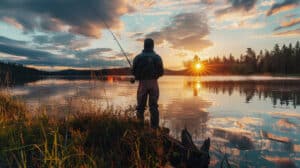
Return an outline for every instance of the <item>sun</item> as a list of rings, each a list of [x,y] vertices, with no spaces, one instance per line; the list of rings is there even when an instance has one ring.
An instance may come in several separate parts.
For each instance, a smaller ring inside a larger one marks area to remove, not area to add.
[[[199,75],[203,73],[204,73],[205,69],[206,71],[205,65],[201,62],[198,62],[194,63],[194,64],[191,69],[192,70],[194,74]]]
[[[200,63],[196,63],[195,67],[197,71],[198,70],[201,70],[202,66],[202,64]]]

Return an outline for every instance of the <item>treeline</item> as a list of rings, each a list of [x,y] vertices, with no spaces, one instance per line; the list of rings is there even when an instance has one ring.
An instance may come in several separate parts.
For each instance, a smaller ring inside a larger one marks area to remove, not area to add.
[[[0,84],[3,85],[8,85],[17,83],[22,82],[20,83],[27,82],[37,80],[41,78],[41,76],[49,74],[47,72],[41,71],[33,68],[27,67],[24,66],[20,64],[12,63],[0,62]]]
[[[300,45],[299,40],[294,46],[290,43],[288,46],[286,45],[279,46],[277,43],[272,50],[261,50],[258,54],[250,48],[246,50],[245,54],[241,54],[239,58],[234,57],[231,53],[229,56],[217,57],[210,58],[203,61],[207,68],[203,73],[212,74],[263,74],[267,73],[272,74],[300,74]],[[194,59],[195,60],[199,58],[196,55]]]

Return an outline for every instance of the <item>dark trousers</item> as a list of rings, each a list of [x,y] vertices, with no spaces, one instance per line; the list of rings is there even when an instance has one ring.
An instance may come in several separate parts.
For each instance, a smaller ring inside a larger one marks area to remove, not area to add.
[[[142,122],[144,122],[144,113],[147,101],[148,97],[149,98],[149,102],[148,103],[150,110],[150,119],[151,127],[154,128],[158,128],[159,126],[159,115],[158,106],[159,90],[158,83],[156,79],[152,79],[154,80],[140,80],[139,83],[137,94],[137,118]]]

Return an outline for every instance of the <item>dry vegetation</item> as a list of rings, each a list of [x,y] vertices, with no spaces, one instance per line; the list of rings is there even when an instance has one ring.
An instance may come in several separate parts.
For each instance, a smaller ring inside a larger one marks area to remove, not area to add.
[[[111,108],[104,110],[87,107],[86,111],[83,104],[80,110],[85,113],[68,113],[69,115],[63,118],[57,118],[47,115],[49,108],[39,108],[41,114],[32,116],[31,113],[23,102],[13,98],[9,94],[1,93],[0,96],[0,167],[99,167],[158,167],[166,164],[168,155],[163,155],[163,144],[161,131],[154,131],[147,127],[141,126],[132,116],[132,109],[126,110],[114,110]],[[65,110],[72,111],[71,107],[68,109],[55,109],[58,110]],[[170,151],[169,154],[176,155]]]

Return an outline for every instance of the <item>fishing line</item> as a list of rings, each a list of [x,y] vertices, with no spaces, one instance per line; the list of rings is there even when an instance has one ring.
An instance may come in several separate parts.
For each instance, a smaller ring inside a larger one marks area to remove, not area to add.
[[[132,68],[132,64],[129,59],[125,51],[120,43],[118,39],[114,33],[110,28],[108,24],[107,24],[103,18],[101,18],[101,19],[104,24],[106,28],[110,33],[116,42],[122,53],[125,57],[127,61],[130,66],[130,68]]]
[[[102,21],[106,28],[110,33],[116,42],[122,53],[126,59],[130,67],[131,70],[132,68],[132,64],[129,59],[126,53],[118,39],[114,33],[110,28],[108,24],[107,24],[103,18],[101,18]],[[133,78],[131,78],[130,81],[132,84],[135,83],[135,79]]]

